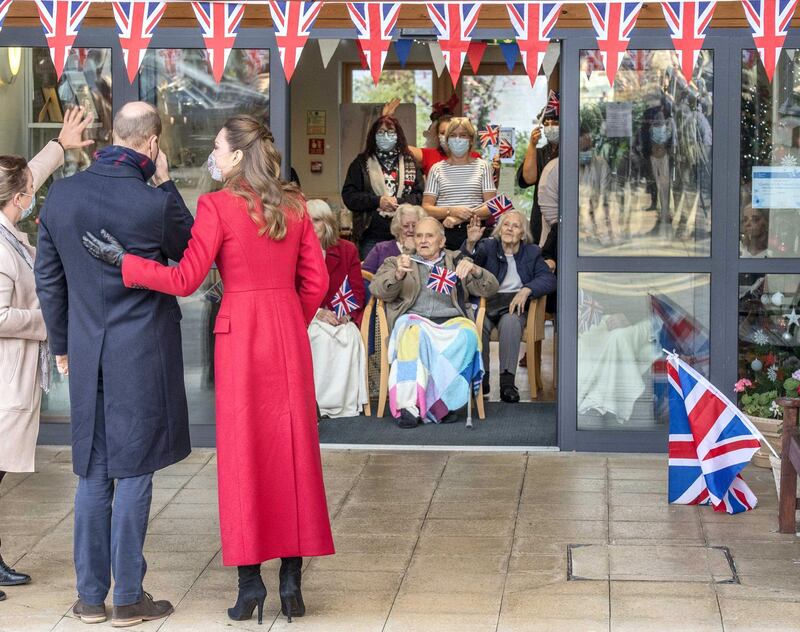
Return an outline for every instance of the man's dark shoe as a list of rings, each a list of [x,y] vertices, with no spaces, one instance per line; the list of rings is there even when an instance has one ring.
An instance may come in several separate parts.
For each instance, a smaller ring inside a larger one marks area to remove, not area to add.
[[[0,591],[0,601],[2,601],[6,599],[6,594],[2,591]]]
[[[398,427],[405,429],[416,428],[419,424],[419,418],[414,415],[410,412],[405,409],[401,409],[401,414],[398,420]]]
[[[90,605],[83,602],[79,599],[73,607],[73,614],[84,623],[91,624],[104,623],[107,619],[107,614],[105,604],[95,605]]]
[[[515,375],[505,370],[500,376],[500,396],[502,401],[509,403],[518,403],[520,399],[519,392],[514,383],[515,379]]]
[[[17,572],[6,564],[0,556],[0,586],[10,586],[23,585],[28,583],[31,581],[31,577],[26,574]]]
[[[451,411],[439,421],[443,424],[454,423],[458,421],[459,417],[458,413],[455,411]]]
[[[490,394],[490,377],[489,373],[485,373],[482,380],[482,393],[485,398]]]
[[[171,603],[165,600],[155,601],[149,593],[144,592],[141,600],[134,604],[123,606],[114,606],[111,623],[113,627],[129,627],[147,621],[161,619],[173,613],[174,609]]]

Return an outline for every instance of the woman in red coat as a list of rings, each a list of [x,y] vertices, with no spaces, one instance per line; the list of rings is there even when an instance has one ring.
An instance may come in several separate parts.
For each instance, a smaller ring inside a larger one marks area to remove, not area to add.
[[[311,355],[306,329],[328,291],[328,276],[319,243],[297,187],[278,180],[281,159],[268,129],[251,116],[237,116],[228,120],[218,135],[207,165],[214,179],[225,181],[223,190],[200,197],[191,239],[180,265],[169,267],[125,252],[122,246],[103,230],[104,242],[87,233],[83,243],[97,258],[121,266],[125,285],[188,297],[200,286],[215,260],[224,284],[224,296],[214,328],[219,502],[223,564],[239,566],[239,599],[227,613],[234,620],[249,619],[257,605],[260,624],[266,591],[260,573],[261,562],[281,557],[280,594],[283,613],[289,618],[305,614],[299,583],[302,557],[334,554],[321,465]]]

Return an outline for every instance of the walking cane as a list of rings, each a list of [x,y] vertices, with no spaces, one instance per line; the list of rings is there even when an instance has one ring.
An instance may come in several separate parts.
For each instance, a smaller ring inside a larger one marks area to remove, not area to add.
[[[472,386],[470,383],[469,388],[469,392],[467,408],[466,429],[473,429],[472,414],[472,405],[473,393]]]

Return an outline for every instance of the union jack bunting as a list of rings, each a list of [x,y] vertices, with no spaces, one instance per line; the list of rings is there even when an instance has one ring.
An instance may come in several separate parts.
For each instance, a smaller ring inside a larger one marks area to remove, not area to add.
[[[599,70],[603,69],[603,60],[600,51],[596,50],[580,50],[580,66],[586,75],[587,79],[589,78],[594,70]]]
[[[154,30],[166,10],[166,2],[136,1],[138,2],[113,2],[112,7],[119,34],[119,38],[127,71],[129,82],[133,82],[139,70]]]
[[[35,0],[41,22],[56,72],[57,78],[60,79],[67,59],[78,33],[80,23],[85,16],[90,4],[88,1],[62,0]]]
[[[245,11],[245,3],[207,2],[192,2],[192,7],[202,31],[208,54],[209,62],[215,82],[219,83],[222,79],[227,61],[235,42],[237,30]]]
[[[594,297],[589,293],[580,288],[578,291],[578,332],[582,335],[601,322],[604,314],[604,310],[601,304],[593,298]]]
[[[666,360],[670,390],[670,411],[668,489],[668,501],[673,504],[711,504],[715,510],[734,514],[754,508],[758,501],[739,474],[760,447],[759,438],[744,414],[709,382],[675,354],[670,354]]]
[[[456,86],[469,46],[472,32],[476,26],[481,3],[476,3],[445,2],[443,3],[427,3],[428,14],[437,32],[439,44],[454,87]]]
[[[509,139],[505,138],[501,138],[498,147],[498,151],[500,158],[513,158],[514,154],[514,147],[512,143]]]
[[[482,148],[485,148],[489,146],[495,146],[499,143],[500,131],[500,125],[487,124],[485,128],[479,131],[479,138]]]
[[[758,51],[769,81],[771,82],[775,71],[791,20],[795,12],[798,0],[742,0],[743,9],[752,31],[755,45]]]
[[[615,76],[625,54],[635,22],[644,2],[607,2],[603,3],[586,3],[596,35],[598,45],[609,84],[613,86]]]
[[[458,278],[455,272],[441,266],[433,266],[426,286],[430,290],[447,295],[449,295],[456,286],[458,281]]]
[[[164,70],[168,77],[173,78],[178,74],[180,65],[183,60],[183,49],[158,49],[158,54],[163,61],[164,66]]]
[[[514,208],[513,203],[506,195],[501,194],[487,201],[487,207],[496,222],[502,215]]]
[[[270,0],[269,5],[275,32],[276,42],[278,46],[286,80],[290,82],[303,49],[309,37],[312,26],[322,7],[322,1],[307,2],[294,0],[281,2]]]
[[[690,81],[704,40],[706,30],[712,18],[717,2],[662,2],[662,8],[664,16],[671,33],[671,37],[679,60],[681,69],[685,79]]]
[[[647,70],[652,57],[652,51],[648,50],[636,49],[632,50],[628,49],[622,63],[622,67],[630,69],[636,72],[642,72]]]
[[[347,7],[352,21],[357,31],[357,40],[373,79],[376,86],[379,82],[380,76],[390,45],[401,7],[401,3],[383,2],[378,3],[368,2],[348,2]]]
[[[13,1],[14,0],[2,0],[0,3],[0,29],[2,29],[3,22]]]
[[[512,25],[514,29],[522,60],[532,86],[535,82],[545,56],[550,39],[550,34],[557,21],[563,3],[507,3],[506,7]]]
[[[350,285],[349,276],[346,276],[342,284],[331,300],[331,305],[338,318],[342,318],[346,315],[360,308]]]

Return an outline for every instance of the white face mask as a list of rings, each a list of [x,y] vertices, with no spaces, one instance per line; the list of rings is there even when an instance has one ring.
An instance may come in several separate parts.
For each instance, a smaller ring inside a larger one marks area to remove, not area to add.
[[[443,134],[439,134],[438,139],[439,137],[439,142],[440,146],[443,151],[447,151],[447,143],[445,139],[445,135]]]
[[[469,150],[470,142],[468,139],[464,138],[451,137],[448,141],[448,145],[451,154],[455,157],[460,158],[467,154]]]
[[[221,182],[224,180],[222,172],[218,165],[215,156],[212,152],[208,158],[207,163],[207,167],[212,180],[219,182]]]
[[[548,142],[552,144],[558,144],[559,140],[559,126],[557,125],[544,126],[544,135]]]

